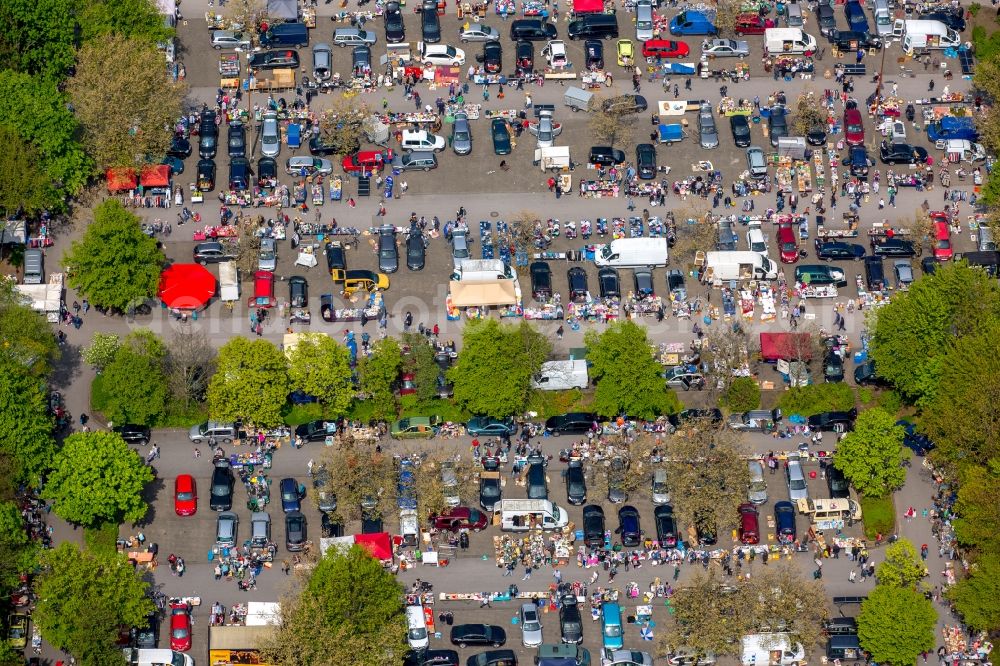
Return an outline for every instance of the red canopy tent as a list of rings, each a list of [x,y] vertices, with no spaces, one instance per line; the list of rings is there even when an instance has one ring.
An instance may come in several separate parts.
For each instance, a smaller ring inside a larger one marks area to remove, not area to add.
[[[366,549],[376,558],[383,561],[391,561],[393,557],[390,535],[386,532],[380,532],[382,533],[358,534],[354,536],[356,544]]]
[[[170,166],[161,164],[159,165],[147,165],[142,168],[140,180],[140,184],[146,188],[167,188],[170,184]]]
[[[138,180],[135,171],[130,168],[109,168],[106,173],[107,189],[111,193],[135,189],[138,184]]]
[[[603,0],[574,0],[573,5],[573,14],[594,13],[604,12],[604,4]]]
[[[808,361],[813,357],[809,333],[792,333],[788,332],[768,333],[761,332],[760,336],[761,352],[762,359],[766,362],[774,362],[778,360],[799,360]]]
[[[162,272],[159,289],[159,296],[161,300],[168,308],[183,310],[197,310],[203,308],[216,293],[216,277],[203,266],[196,264],[173,264]]]

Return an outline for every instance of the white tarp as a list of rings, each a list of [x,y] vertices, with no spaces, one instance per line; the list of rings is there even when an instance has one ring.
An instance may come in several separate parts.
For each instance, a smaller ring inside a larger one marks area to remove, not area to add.
[[[273,19],[281,19],[287,21],[295,21],[298,17],[298,9],[297,0],[268,0],[267,5],[267,17]]]
[[[57,323],[61,310],[63,298],[63,287],[64,273],[51,273],[47,284],[29,285],[15,285],[15,287],[22,296],[24,302],[37,312],[47,315],[47,320],[51,323]]]
[[[276,602],[259,602],[251,601],[247,603],[247,609],[246,626],[257,626],[276,625],[280,624],[280,603]]]
[[[220,298],[223,302],[240,301],[239,289],[238,271],[234,262],[229,261],[219,263]]]
[[[497,280],[488,282],[450,281],[451,304],[455,307],[469,307],[507,305],[515,305],[518,301],[516,290],[516,284],[514,280]]]

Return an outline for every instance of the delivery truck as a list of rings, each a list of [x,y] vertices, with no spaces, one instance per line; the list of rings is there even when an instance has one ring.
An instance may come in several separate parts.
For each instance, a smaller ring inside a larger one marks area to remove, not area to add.
[[[621,238],[597,247],[595,254],[595,264],[599,267],[607,266],[617,268],[648,268],[663,267],[668,264],[668,242],[666,238]]]
[[[589,379],[586,359],[570,359],[566,360],[549,361],[543,363],[538,374],[532,378],[532,387],[541,390],[567,390],[575,388],[584,389],[589,386]]]
[[[777,278],[778,272],[778,265],[765,254],[749,251],[718,251],[706,253],[705,272],[705,280],[773,280]]]

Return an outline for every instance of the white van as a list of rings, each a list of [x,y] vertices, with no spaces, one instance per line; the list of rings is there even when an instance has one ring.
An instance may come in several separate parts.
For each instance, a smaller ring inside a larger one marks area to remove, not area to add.
[[[751,634],[743,637],[741,663],[745,666],[760,666],[766,664],[773,666],[791,666],[805,662],[805,652],[801,643],[796,643],[793,650],[788,634],[778,633],[769,634]]]
[[[891,35],[893,30],[893,20],[889,5],[888,0],[875,0],[873,10],[874,20],[877,33],[880,37],[885,37]]]
[[[549,500],[539,499],[502,499],[494,508],[494,512],[501,515],[501,529],[505,531],[555,530],[565,527],[568,523],[568,515],[566,511],[560,508]]]
[[[900,40],[903,50],[908,52],[914,49],[933,49],[942,50],[950,48],[956,48],[962,44],[961,36],[955,31],[949,28],[942,21],[928,20],[896,20],[893,26],[892,35],[894,40]]]
[[[770,55],[804,55],[811,56],[816,50],[816,39],[799,28],[788,28],[769,28],[765,30],[765,52]]]
[[[750,251],[762,254],[766,254],[768,249],[766,238],[759,223],[751,223],[748,228],[747,237],[748,247]]]
[[[586,389],[589,384],[589,379],[586,360],[581,359],[574,360],[561,360],[544,362],[541,367],[540,372],[532,378],[532,388],[546,390],[567,390],[575,388]]]
[[[408,630],[407,633],[407,641],[410,648],[414,650],[422,650],[428,647],[429,643],[429,637],[423,607],[419,605],[406,606],[406,614]]]
[[[618,268],[644,268],[665,267],[668,262],[668,247],[666,238],[622,238],[598,247],[595,256],[595,264],[599,267],[608,266]]]
[[[404,509],[400,511],[400,533],[402,541],[402,545],[406,547],[414,547],[418,545],[419,541],[419,522],[416,510],[410,509]]]
[[[194,658],[187,654],[167,649],[147,649],[123,648],[123,654],[127,663],[131,666],[195,666]]]
[[[773,280],[777,278],[778,272],[778,264],[765,255],[757,252],[747,251],[719,251],[706,253],[706,279],[729,280]]]

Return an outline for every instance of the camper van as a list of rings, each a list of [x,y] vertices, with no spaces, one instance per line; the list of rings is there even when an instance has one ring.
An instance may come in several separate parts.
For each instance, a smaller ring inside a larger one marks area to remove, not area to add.
[[[809,516],[814,526],[818,529],[838,529],[861,519],[862,513],[860,506],[857,502],[849,498],[823,499],[804,498],[796,501],[797,508],[800,513]]]
[[[549,361],[542,364],[540,371],[532,380],[532,388],[546,390],[567,390],[575,388],[585,389],[589,384],[587,365],[586,361],[582,359],[568,360]]]
[[[799,28],[767,28],[765,32],[765,50],[768,55],[800,55],[811,56],[816,50],[816,39]]]
[[[622,238],[598,247],[595,256],[595,264],[599,267],[609,266],[616,268],[647,268],[662,267],[668,265],[668,242],[666,238]]]
[[[495,513],[500,513],[500,520],[501,530],[519,532],[539,529],[544,530],[560,529],[568,525],[568,513],[549,500],[537,499],[502,499],[494,508]]]
[[[940,21],[930,20],[896,20],[893,26],[892,35],[894,40],[900,40],[903,50],[907,52],[917,49],[934,49],[941,50],[960,47],[962,41],[960,35]]]
[[[773,280],[777,278],[778,272],[778,264],[765,255],[757,252],[747,251],[720,251],[706,253],[706,278],[724,280],[762,279]]]
[[[805,662],[805,652],[803,646],[797,642],[793,648],[787,634],[773,633],[771,634],[751,634],[743,637],[741,663],[745,666],[756,666],[767,664],[774,666],[792,666]]]

